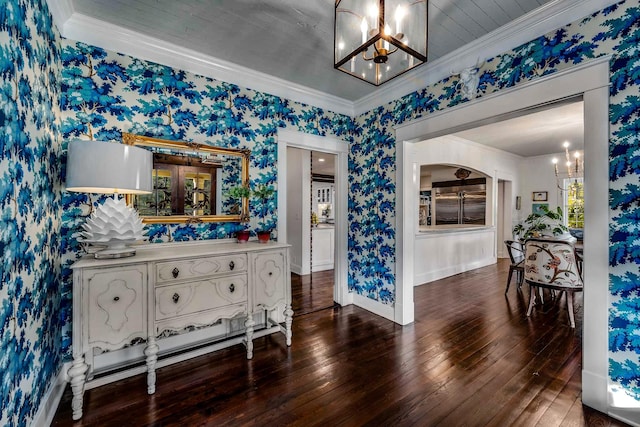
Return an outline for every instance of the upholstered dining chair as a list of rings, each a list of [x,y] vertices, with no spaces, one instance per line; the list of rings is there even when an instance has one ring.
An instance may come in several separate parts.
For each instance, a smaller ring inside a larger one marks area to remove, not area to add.
[[[509,269],[508,277],[505,294],[508,292],[514,271],[516,274],[516,280],[518,287],[522,286],[524,274],[524,250],[521,242],[510,240],[504,240],[511,263]]]
[[[547,239],[527,239],[525,243],[524,280],[531,286],[530,299],[527,316],[530,316],[535,302],[535,295],[534,288],[545,288],[554,290],[566,292],[567,308],[571,327],[575,328],[573,300],[573,294],[583,290],[583,283],[581,267],[577,260],[575,249],[571,242]]]

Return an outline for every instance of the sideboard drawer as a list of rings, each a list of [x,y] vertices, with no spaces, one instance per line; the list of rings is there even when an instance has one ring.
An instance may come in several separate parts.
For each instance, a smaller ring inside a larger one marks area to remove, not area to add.
[[[160,287],[155,288],[156,308],[156,321],[195,313],[202,311],[247,301],[247,275],[235,275],[219,278],[214,278]]]
[[[247,270],[247,258],[246,254],[236,254],[238,255],[218,256],[174,261],[158,263],[156,266],[156,282],[158,283],[202,277],[211,275],[228,273],[243,272]]]

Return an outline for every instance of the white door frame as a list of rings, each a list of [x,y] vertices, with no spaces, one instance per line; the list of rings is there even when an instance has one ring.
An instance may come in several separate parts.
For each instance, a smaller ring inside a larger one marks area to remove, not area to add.
[[[396,323],[407,324],[414,320],[413,296],[414,268],[413,250],[416,230],[415,214],[409,209],[416,194],[416,164],[411,162],[412,143],[452,133],[475,123],[571,96],[582,95],[584,102],[584,121],[585,185],[589,193],[585,200],[585,239],[589,242],[584,251],[585,281],[584,300],[582,402],[603,412],[611,413],[608,398],[608,314],[609,302],[608,279],[608,198],[609,178],[608,173],[609,109],[609,56],[590,61],[510,89],[504,90],[438,113],[396,127],[396,138],[398,147],[396,208],[399,220],[396,244],[397,269],[396,274]]]
[[[291,147],[324,152],[336,155],[335,172],[335,241],[334,264],[334,301],[343,306],[353,304],[353,295],[348,291],[347,274],[348,269],[347,210],[348,150],[348,143],[333,137],[325,137],[284,129],[280,129],[278,133],[278,221],[277,225],[278,235],[278,241],[286,243],[287,239],[286,232],[286,197],[287,193],[286,182],[287,148]]]

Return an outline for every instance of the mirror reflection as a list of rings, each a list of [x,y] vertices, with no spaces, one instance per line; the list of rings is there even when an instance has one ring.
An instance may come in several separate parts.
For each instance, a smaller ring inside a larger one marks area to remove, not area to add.
[[[129,201],[138,211],[144,222],[198,222],[245,221],[248,217],[248,202],[246,198],[236,199],[229,194],[231,189],[248,184],[248,170],[249,152],[245,150],[235,150],[185,142],[164,140],[123,133],[123,143],[140,146],[153,152],[153,178],[154,188],[152,194],[131,196]]]

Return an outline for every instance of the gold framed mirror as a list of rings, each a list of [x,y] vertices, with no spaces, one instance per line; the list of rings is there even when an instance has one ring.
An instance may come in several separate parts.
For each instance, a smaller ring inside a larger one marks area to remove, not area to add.
[[[147,149],[153,153],[153,193],[146,195],[127,195],[127,203],[136,209],[144,223],[242,222],[249,221],[249,202],[247,197],[234,198],[230,193],[233,188],[249,187],[249,164],[250,150],[244,150],[216,147],[208,145],[182,141],[176,141],[123,133],[122,138],[124,144],[137,146]]]

